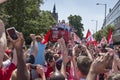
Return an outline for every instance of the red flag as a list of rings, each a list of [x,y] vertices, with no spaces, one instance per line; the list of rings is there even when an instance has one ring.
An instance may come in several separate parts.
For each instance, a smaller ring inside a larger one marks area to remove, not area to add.
[[[48,42],[49,41],[49,37],[51,33],[51,30],[48,30],[48,31],[44,37],[44,38],[42,42],[44,44]]]
[[[112,34],[112,30],[111,27],[108,35],[108,44],[113,44]]]
[[[90,43],[94,45],[94,46],[98,46],[98,42],[95,40]]]

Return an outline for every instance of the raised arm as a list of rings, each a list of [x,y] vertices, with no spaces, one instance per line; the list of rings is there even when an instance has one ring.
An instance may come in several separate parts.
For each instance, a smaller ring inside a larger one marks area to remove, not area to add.
[[[62,38],[58,40],[58,42],[60,45],[62,56],[62,60],[63,60],[61,69],[61,73],[67,78],[66,71],[66,67],[68,56],[68,52],[66,47],[65,42],[63,38]]]
[[[16,49],[17,57],[18,64],[17,65],[17,80],[29,80],[28,74],[25,62],[24,60],[22,47],[24,43],[24,41],[23,34],[21,33],[17,33],[18,39],[16,40],[11,39],[9,35],[8,37],[12,43],[15,49]]]
[[[75,45],[73,48],[73,55],[72,62],[74,69],[74,73],[77,73],[77,68],[78,70],[76,61],[77,57],[76,54],[76,50],[78,47],[78,45]],[[78,80],[79,78],[80,77],[76,74],[74,74],[74,78]]]
[[[41,65],[37,65],[36,69],[38,73],[42,78],[42,80],[46,80],[46,79],[43,67]]]
[[[87,54],[91,61],[92,60],[93,62],[93,57],[91,53],[89,51],[85,45],[82,45],[85,49],[87,53]]]
[[[111,55],[110,57],[109,53],[107,53],[103,56],[97,57],[93,62],[91,66],[88,74],[86,80],[96,80],[98,74],[107,72],[110,70],[105,68],[108,66],[106,65],[110,65],[108,64],[111,59]]]
[[[35,58],[38,51],[38,47],[37,42],[35,36],[35,34],[30,34],[30,36],[33,42],[32,43],[32,48],[33,46],[32,50],[32,54]]]

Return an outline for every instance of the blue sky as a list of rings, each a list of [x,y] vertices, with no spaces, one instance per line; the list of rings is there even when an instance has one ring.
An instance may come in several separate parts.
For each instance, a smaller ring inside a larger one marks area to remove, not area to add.
[[[108,4],[107,5],[107,15],[109,11],[109,8],[113,8],[114,6],[119,0],[44,0],[44,4],[42,5],[41,5],[40,9],[43,10],[47,10],[52,12],[54,3],[56,6],[56,12],[58,13],[59,19],[60,20],[64,19],[64,21],[65,19],[67,23],[68,22],[67,18],[70,14],[74,15],[78,15],[82,17],[82,23],[84,24],[83,28],[84,26],[85,31],[83,32],[85,37],[86,35],[86,33],[89,28],[92,34],[93,33],[96,31],[96,25],[95,21],[90,21],[93,20],[98,20],[98,30],[100,30],[102,26],[104,18],[105,10],[105,9],[104,5],[96,5],[96,3]]]

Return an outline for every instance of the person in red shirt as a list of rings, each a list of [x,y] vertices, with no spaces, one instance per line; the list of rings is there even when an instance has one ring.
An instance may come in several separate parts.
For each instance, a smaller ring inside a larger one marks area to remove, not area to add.
[[[11,76],[11,74],[16,67],[17,63],[17,57],[16,52],[13,56],[12,62],[9,66],[9,67],[3,69],[2,66],[4,55],[6,49],[7,43],[5,31],[4,24],[1,19],[0,21],[0,80],[9,80]]]
[[[10,78],[12,73],[16,68],[15,64],[13,63],[11,63],[10,66],[4,69],[0,68],[0,80],[10,80]]]
[[[46,78],[49,78],[51,73],[54,71],[55,65],[55,61],[52,53],[51,52],[47,52],[45,56],[45,57],[47,64],[47,71],[45,73]]]

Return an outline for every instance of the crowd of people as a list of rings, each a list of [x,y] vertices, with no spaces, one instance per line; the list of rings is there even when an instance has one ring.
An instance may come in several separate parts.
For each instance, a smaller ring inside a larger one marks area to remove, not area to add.
[[[66,42],[63,37],[59,38],[56,42],[47,41],[49,42],[44,42],[44,36],[39,33],[37,34],[30,34],[30,37],[32,41],[30,45],[30,47],[26,47],[25,40],[23,35],[22,32],[20,32],[16,31],[17,37],[18,35],[17,39],[12,39],[8,33],[6,37],[6,33],[5,26],[2,20],[0,20],[0,80],[120,80],[120,46],[118,45],[113,48],[110,48],[109,44],[103,43],[97,46],[94,46],[94,44],[89,44],[88,46],[86,41],[85,41],[81,43],[76,42],[73,40],[73,36],[69,36],[74,32],[67,27],[68,33],[69,31],[68,39]],[[57,26],[59,26],[59,29],[66,30],[64,24],[57,24]],[[54,30],[54,27],[50,28]],[[65,23],[64,20],[63,23]]]

